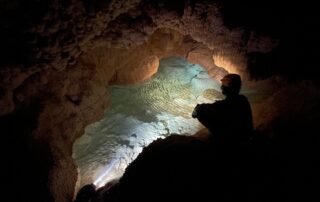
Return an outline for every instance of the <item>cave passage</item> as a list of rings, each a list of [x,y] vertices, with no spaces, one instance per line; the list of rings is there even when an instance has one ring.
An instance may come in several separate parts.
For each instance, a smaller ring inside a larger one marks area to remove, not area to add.
[[[80,187],[86,184],[94,182],[97,188],[112,180],[121,177],[128,164],[134,160],[142,150],[146,146],[156,139],[165,137],[171,134],[193,134],[203,127],[197,120],[191,118],[191,114],[194,107],[197,103],[212,102],[217,99],[222,99],[219,82],[211,78],[205,69],[199,65],[191,64],[182,58],[174,57],[161,59],[158,72],[149,80],[142,83],[129,86],[110,86],[108,89],[111,95],[112,103],[110,107],[105,111],[104,116],[101,120],[86,127],[84,135],[75,142],[73,156],[80,171],[80,176],[78,180]]]

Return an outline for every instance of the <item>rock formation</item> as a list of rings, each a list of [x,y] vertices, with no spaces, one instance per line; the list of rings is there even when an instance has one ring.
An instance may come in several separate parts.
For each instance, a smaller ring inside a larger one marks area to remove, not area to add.
[[[265,5],[249,4],[246,0],[243,4],[226,1],[212,1],[126,0],[110,1],[66,0],[62,2],[57,0],[39,1],[3,0],[0,9],[1,44],[0,79],[0,110],[1,132],[5,138],[2,153],[6,156],[3,171],[9,190],[21,182],[26,189],[20,196],[11,195],[18,201],[27,201],[26,198],[36,201],[71,201],[73,197],[77,173],[72,157],[72,146],[74,141],[83,134],[85,126],[99,119],[110,101],[105,87],[110,84],[126,85],[147,79],[156,72],[161,58],[169,56],[184,56],[191,62],[198,63],[207,68],[212,77],[220,78],[226,71],[240,73],[248,84],[267,92],[263,98],[254,97],[255,125],[267,130],[276,116],[286,121],[298,116],[309,117],[311,123],[317,119],[319,96],[318,88],[313,76],[317,71],[310,67],[311,61],[304,58],[313,55],[312,49],[307,53],[303,42],[307,40],[309,46],[317,34],[304,34],[305,21],[316,19],[311,17],[295,22],[296,14],[289,4],[285,7],[274,7],[273,1]],[[294,58],[299,50],[304,63]],[[301,39],[296,43],[296,37]]]

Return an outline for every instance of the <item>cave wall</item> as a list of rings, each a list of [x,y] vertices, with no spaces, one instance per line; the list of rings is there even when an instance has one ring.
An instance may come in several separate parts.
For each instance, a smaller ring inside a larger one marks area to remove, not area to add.
[[[31,159],[36,150],[48,154],[48,160],[44,157],[34,160],[36,169],[47,171],[34,175],[40,184],[47,188],[42,197],[58,201],[68,201],[72,199],[77,176],[76,168],[72,159],[72,147],[74,140],[82,135],[85,126],[99,119],[110,101],[105,88],[110,84],[130,84],[147,79],[157,71],[160,59],[169,56],[183,56],[191,62],[200,64],[207,68],[211,77],[220,78],[226,71],[240,73],[249,85],[267,89],[269,97],[266,101],[260,100],[254,107],[256,125],[267,124],[272,121],[273,117],[287,115],[293,110],[285,102],[294,95],[296,86],[309,97],[318,91],[313,82],[290,83],[272,74],[285,74],[284,70],[274,68],[284,66],[286,71],[287,65],[278,57],[286,50],[281,43],[283,27],[276,34],[267,32],[273,22],[278,22],[276,28],[280,27],[277,19],[279,12],[262,30],[247,22],[247,16],[238,20],[228,17],[229,7],[218,1],[181,1],[173,2],[165,0],[154,1],[144,0],[95,1],[79,0],[69,0],[61,2],[57,0],[41,1],[34,0],[27,2],[18,0],[12,1],[3,0],[1,8],[1,29],[5,30],[0,38],[4,45],[0,47],[2,58],[0,65],[0,114],[3,123],[12,122],[3,126],[8,143],[13,137],[18,142],[33,145],[38,149],[18,147],[20,152],[28,151],[20,159]],[[298,114],[302,111],[310,111],[315,108],[317,99],[306,100],[296,99],[297,105],[303,106],[294,115]],[[15,122],[14,117],[25,111],[31,111],[32,115]],[[17,165],[10,162],[8,156],[8,166],[4,173]],[[296,67],[288,70],[290,76],[296,76]],[[33,128],[21,123],[26,119],[33,123]],[[266,79],[262,81],[248,81],[253,78]],[[233,24],[227,20],[232,19],[240,24]],[[306,107],[300,103],[313,103]],[[28,195],[38,195],[34,190]],[[17,172],[23,175],[24,171],[18,169]],[[11,175],[13,179],[18,180],[18,176]],[[255,9],[256,4],[246,12]],[[17,132],[15,127],[22,127]],[[246,8],[240,5],[241,10]],[[266,24],[264,17],[262,23]],[[30,171],[34,168],[29,166]]]

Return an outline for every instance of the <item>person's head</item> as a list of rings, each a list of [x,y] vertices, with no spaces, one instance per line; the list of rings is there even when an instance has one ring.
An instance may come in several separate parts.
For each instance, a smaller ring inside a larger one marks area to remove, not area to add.
[[[232,95],[239,94],[241,87],[241,77],[237,74],[228,74],[222,78],[221,81],[221,89],[223,94],[227,96],[230,95]]]

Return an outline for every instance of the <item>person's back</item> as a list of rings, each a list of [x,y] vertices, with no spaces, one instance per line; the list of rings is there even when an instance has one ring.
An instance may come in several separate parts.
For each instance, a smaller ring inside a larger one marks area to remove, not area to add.
[[[234,142],[245,141],[250,137],[253,130],[252,117],[250,104],[245,96],[239,94],[241,86],[241,80],[239,75],[233,74],[229,74],[222,79],[222,87],[221,85],[222,92],[226,97],[226,99],[209,104],[205,104],[197,105],[193,113],[193,117],[198,119],[202,124],[208,128],[210,132],[217,141],[230,142]]]
[[[225,100],[221,101],[223,104],[223,112],[220,113],[222,131],[221,131],[225,137],[226,141],[240,141],[248,139],[250,137],[253,130],[252,118],[250,105],[246,97],[242,95],[235,95],[233,96],[228,96]]]

